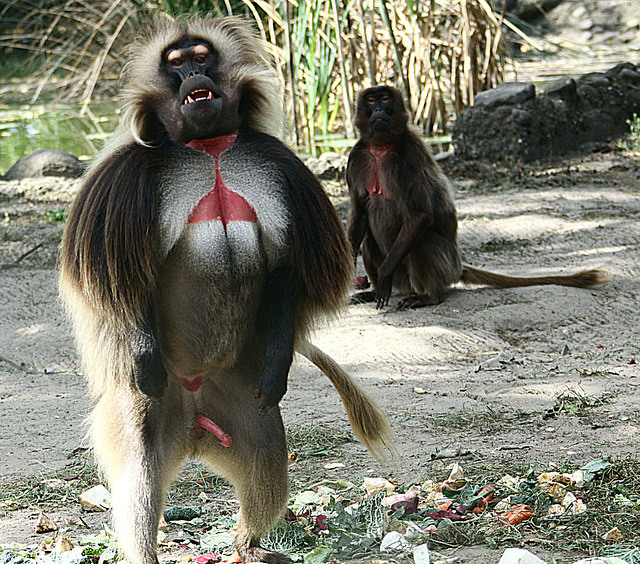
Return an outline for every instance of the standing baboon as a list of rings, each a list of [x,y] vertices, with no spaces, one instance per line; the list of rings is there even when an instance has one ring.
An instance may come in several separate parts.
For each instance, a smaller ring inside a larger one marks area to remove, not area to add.
[[[281,120],[276,78],[258,41],[238,19],[226,18],[163,24],[133,49],[133,59],[127,68],[126,105],[120,132],[92,165],[71,210],[62,245],[60,284],[62,295],[74,323],[84,367],[96,405],[90,418],[95,451],[112,489],[114,523],[126,558],[133,564],[156,564],[157,528],[167,488],[187,456],[199,456],[235,486],[241,507],[235,544],[243,562],[284,563],[288,557],[260,548],[259,539],[284,511],[288,492],[285,436],[278,403],[285,393],[294,349],[322,368],[338,390],[356,434],[375,453],[389,441],[385,417],[339,366],[305,339],[317,315],[334,312],[342,303],[353,273],[348,243],[336,213],[315,177],[273,134],[278,131]]]

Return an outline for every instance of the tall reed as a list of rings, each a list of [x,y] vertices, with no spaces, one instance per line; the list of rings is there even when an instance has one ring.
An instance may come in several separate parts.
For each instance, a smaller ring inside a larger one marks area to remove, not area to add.
[[[31,102],[55,90],[86,105],[99,93],[113,89],[127,46],[139,25],[153,12],[163,11],[170,17],[183,13],[209,12],[218,15],[235,14],[251,19],[257,32],[268,45],[285,86],[285,102],[291,121],[292,140],[312,153],[321,145],[338,144],[346,137],[353,137],[352,119],[357,92],[366,86],[385,83],[399,87],[405,95],[415,123],[427,136],[446,132],[447,123],[464,108],[471,104],[476,93],[496,85],[504,76],[502,15],[494,11],[487,0],[161,0],[100,0],[92,3],[81,0],[32,2],[29,11],[16,21],[13,29],[0,29],[0,49],[20,49],[41,61],[40,82],[30,95]]]

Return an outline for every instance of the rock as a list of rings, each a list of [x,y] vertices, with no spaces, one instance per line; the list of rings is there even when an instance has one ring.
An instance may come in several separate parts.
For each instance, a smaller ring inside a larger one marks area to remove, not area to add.
[[[596,72],[591,72],[593,73],[588,73],[579,78],[578,83],[579,86],[589,85],[595,88],[607,88],[612,84],[605,74]]]
[[[535,89],[534,84],[517,82],[505,82],[492,89],[477,94],[474,99],[474,106],[483,106],[488,108],[492,108],[500,106],[521,104],[535,97]]]
[[[577,88],[576,81],[571,78],[561,78],[548,83],[544,90],[544,94],[554,100],[561,100],[567,104],[574,105],[577,100]]]
[[[346,172],[347,156],[332,152],[327,152],[322,154],[319,158],[310,158],[305,161],[305,163],[310,170],[319,178],[323,180],[331,180],[344,178]]]
[[[496,88],[477,95],[474,106],[466,109],[458,116],[452,131],[452,140],[456,157],[462,160],[483,160],[494,162],[512,159],[524,162],[560,155],[610,141],[630,133],[628,121],[636,114],[640,115],[640,69],[631,63],[622,63],[603,73],[594,72],[585,74],[577,80],[565,78],[552,82],[536,97],[533,84],[504,83]]]
[[[77,178],[81,176],[86,168],[86,164],[81,161],[75,156],[66,152],[43,148],[39,148],[15,162],[8,170],[4,176],[3,180],[7,181],[18,180],[34,177],[57,176],[71,178]]]
[[[624,68],[620,73],[619,76],[623,79],[631,83],[636,85],[640,85],[640,74],[634,70]]]

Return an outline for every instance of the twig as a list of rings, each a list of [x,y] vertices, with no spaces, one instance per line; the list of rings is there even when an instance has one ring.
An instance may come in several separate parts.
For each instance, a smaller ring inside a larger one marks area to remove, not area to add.
[[[30,255],[43,246],[43,245],[42,241],[18,257],[15,262],[16,265],[22,261],[22,260]]]
[[[0,362],[3,362],[18,370],[31,374],[39,374],[39,372],[32,370],[28,368],[23,364],[18,364],[4,357],[0,356]]]
[[[502,451],[511,450],[520,450],[533,448],[533,445],[529,444],[526,444],[522,445],[503,445],[498,448],[498,450]]]
[[[12,263],[7,263],[0,265],[0,270],[3,270],[18,267],[20,262],[25,258],[43,246],[42,242],[36,245],[32,248],[24,253],[20,256]]]
[[[404,73],[401,58],[399,52],[398,45],[390,18],[388,9],[386,4],[386,0],[378,0],[379,8],[379,12],[384,24],[387,28],[390,36],[393,53],[396,66],[396,71],[400,76],[401,78],[405,96],[408,102],[411,100],[410,91],[405,74]]]
[[[349,137],[353,137],[352,108],[351,99],[349,89],[343,45],[342,40],[342,28],[340,20],[340,13],[337,4],[337,0],[332,0],[332,3],[336,37],[338,49],[338,56],[340,72],[342,80],[341,81],[344,99],[344,107],[346,119],[344,124]]]

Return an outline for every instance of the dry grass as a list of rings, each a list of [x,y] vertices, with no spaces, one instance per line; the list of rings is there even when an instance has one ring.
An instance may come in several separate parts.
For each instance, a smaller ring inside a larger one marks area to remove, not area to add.
[[[445,132],[447,122],[472,102],[476,93],[491,87],[502,80],[504,69],[502,42],[502,16],[494,11],[487,0],[432,0],[425,2],[410,0],[321,0],[314,2],[263,0],[228,0],[224,2],[175,0],[102,0],[90,3],[85,0],[43,0],[8,4],[0,14],[5,19],[0,29],[0,51],[21,56],[25,65],[37,67],[38,85],[27,93],[32,104],[45,94],[64,93],[64,98],[80,100],[85,109],[96,94],[115,91],[126,48],[138,27],[144,24],[150,13],[166,12],[169,17],[196,9],[219,15],[235,14],[250,18],[259,34],[270,46],[279,73],[286,86],[286,103],[294,140],[313,153],[319,144],[339,146],[344,142],[344,132],[352,133],[353,104],[359,89],[375,84],[389,83],[399,87],[405,94],[417,125],[428,135]]]

